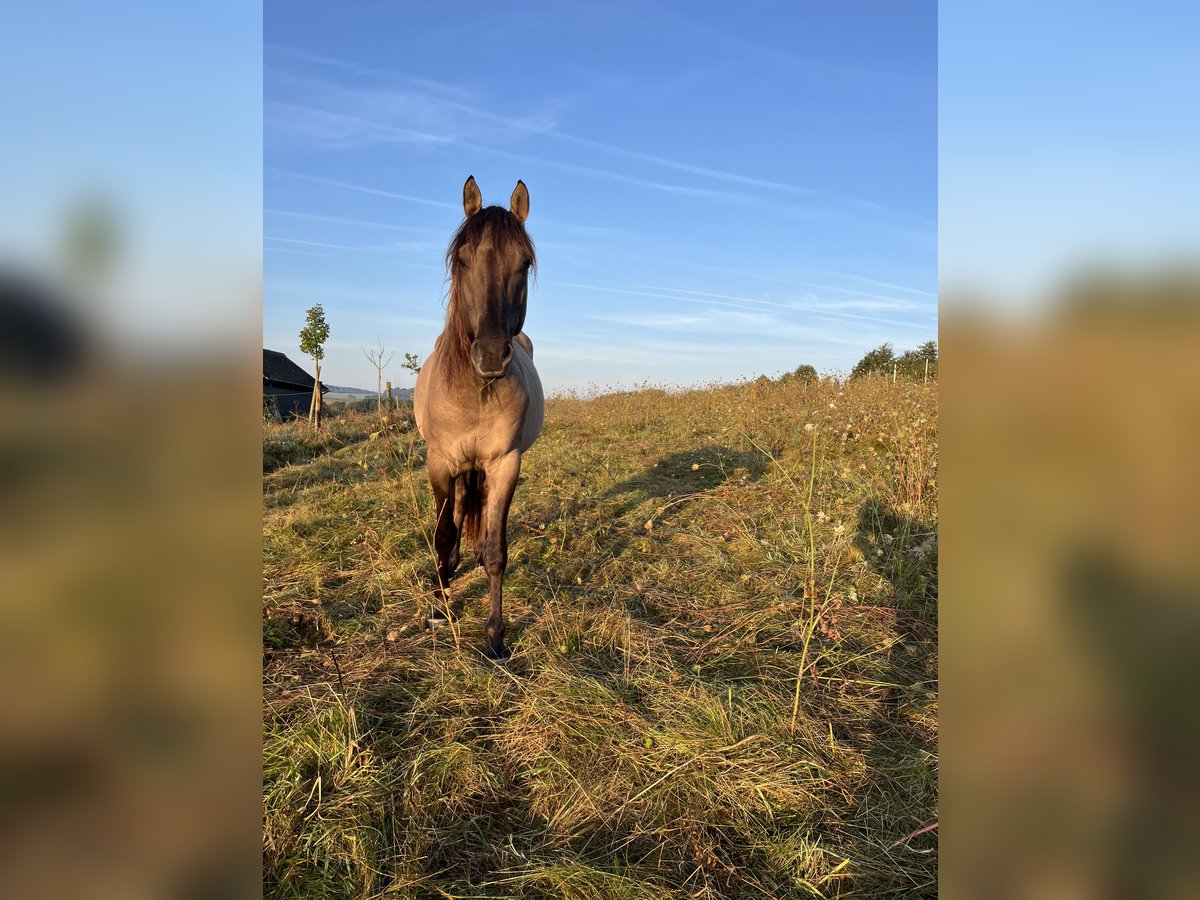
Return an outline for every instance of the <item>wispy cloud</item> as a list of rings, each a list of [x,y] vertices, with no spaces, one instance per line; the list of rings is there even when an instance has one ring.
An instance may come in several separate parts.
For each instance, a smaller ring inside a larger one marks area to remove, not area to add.
[[[436,134],[395,127],[383,122],[302,104],[272,104],[284,107],[293,118],[286,118],[282,124],[270,117],[272,125],[310,139],[326,149],[350,149],[383,143],[424,145],[432,147],[451,146],[572,174],[607,180],[664,193],[733,203],[792,216],[825,216],[848,217],[854,207],[874,216],[906,221],[927,228],[931,223],[925,218],[895,213],[884,206],[832,194],[672,161],[615,147],[551,130],[536,129],[539,135],[562,138],[668,167],[680,171],[749,186],[768,187],[821,202],[817,203],[787,203],[743,191],[711,188],[648,179],[609,169],[558,160],[500,148],[445,134]],[[515,127],[525,127],[509,121]]]
[[[926,217],[899,211],[878,202],[819,189],[739,173],[631,149],[560,130],[553,116],[544,112],[531,115],[499,114],[469,103],[466,91],[399,72],[367,67],[294,48],[271,44],[271,50],[371,80],[371,86],[351,88],[323,84],[322,92],[336,99],[336,108],[363,110],[362,115],[350,115],[308,107],[321,120],[312,127],[318,133],[339,123],[346,130],[347,141],[355,128],[364,141],[403,140],[407,128],[392,134],[389,123],[370,120],[367,116],[402,111],[406,122],[414,121],[414,104],[420,104],[419,121],[437,122],[437,133],[425,135],[433,144],[454,142],[479,151],[593,177],[601,177],[659,191],[745,202],[761,199],[744,193],[665,183],[599,168],[521,154],[472,142],[483,132],[462,128],[462,116],[489,127],[489,133],[500,127],[507,131],[536,135],[705,179],[794,196],[874,217],[883,217],[927,228],[935,223]],[[406,86],[400,93],[379,87],[380,82]],[[418,98],[411,89],[424,91]],[[404,142],[417,142],[411,136]],[[814,211],[811,204],[805,210]]]
[[[447,137],[544,133],[554,128],[554,103],[546,103],[541,111],[519,115],[493,113],[465,101],[471,96],[464,90],[398,73],[358,66],[311,55],[310,60],[321,60],[323,64],[354,73],[363,79],[363,83],[348,85],[338,84],[311,74],[297,74],[267,65],[264,72],[274,94],[288,93],[309,103],[368,119],[400,122],[409,127],[416,125]]]
[[[522,162],[591,177],[597,177],[663,192],[716,199],[743,201],[753,199],[742,193],[652,181],[605,169],[547,159],[476,144],[462,144],[471,149],[481,152],[500,156]]]
[[[692,327],[706,324],[707,320],[704,316],[691,314],[644,313],[627,313],[612,315],[595,315],[588,317],[595,320],[652,329],[674,329]]]
[[[268,215],[336,224],[391,230],[431,235],[440,234],[440,230],[424,226],[405,225],[379,221],[350,218],[293,210],[268,208],[263,211]],[[539,226],[566,231],[589,237],[605,237],[615,235],[628,235],[632,232],[605,226],[575,223],[538,215],[537,219]],[[553,248],[565,250],[586,250],[588,246],[563,242],[544,242],[538,241],[539,248]],[[300,173],[290,173],[292,177],[297,177]],[[355,186],[359,190],[363,190],[365,186]],[[277,170],[276,174],[284,174]]]
[[[888,325],[911,330],[928,331],[928,324],[850,313],[799,302],[782,302],[726,295],[690,296],[701,292],[683,291],[666,288],[646,291],[634,289],[566,282],[550,282],[558,286],[578,288],[610,293],[664,299],[678,302],[718,306],[753,312],[756,308],[767,307],[818,317],[854,320]]]
[[[777,317],[764,313],[753,313],[714,308],[710,308],[691,314],[683,315],[664,313],[627,313],[596,315],[593,319],[650,330],[715,335],[724,338],[732,334],[777,335],[779,327],[785,325]]]
[[[342,113],[312,105],[272,101],[266,105],[266,126],[306,140],[322,149],[337,150],[362,148],[380,144],[417,144],[431,146],[448,145],[587,177],[600,178],[652,190],[680,195],[749,203],[759,199],[745,193],[650,180],[608,169],[551,159],[477,143],[462,136],[424,132],[394,126],[383,121]],[[539,134],[561,137],[558,133],[541,129],[533,129]],[[530,130],[524,126],[508,121],[509,125]]]
[[[581,289],[628,296],[637,296],[664,299],[680,302],[689,302],[723,306],[738,309],[747,309],[747,305],[740,303],[733,303],[717,300],[703,300],[695,298],[683,297],[661,291],[650,291],[627,288],[619,288],[606,285],[595,285],[573,282],[555,281],[545,283],[554,286]]]
[[[804,308],[821,309],[882,309],[901,312],[924,310],[924,306],[912,300],[865,293],[832,286],[812,285],[807,286],[838,292],[846,293],[865,299],[821,299],[811,293],[800,300],[772,300],[764,298],[752,298],[678,288],[666,288],[649,285],[637,285],[651,290],[668,291],[680,294],[731,300],[800,309]]]
[[[870,83],[889,83],[904,87],[929,84],[930,78],[920,74],[877,69],[866,66],[832,62],[779,49],[741,37],[731,29],[718,27],[699,21],[683,12],[687,7],[673,8],[667,5],[648,7],[645,15],[631,16],[618,5],[582,0],[574,0],[572,7],[602,21],[658,38],[665,32],[671,32],[677,39],[701,46],[708,43],[707,52],[716,56],[728,55],[729,50],[737,51],[742,58],[738,64],[767,62],[805,70],[827,81],[832,78],[864,80]],[[724,48],[725,53],[718,52],[717,48]]]
[[[324,253],[294,248],[285,247],[267,246],[265,250],[271,252],[310,256],[328,258],[335,258],[333,254]]]
[[[936,292],[921,290],[894,284],[885,281],[881,281],[854,274],[835,272],[830,273],[846,278],[891,289],[933,298],[937,297]],[[813,271],[822,271],[813,269]]]
[[[453,142],[451,137],[394,126],[389,124],[306,105],[279,101],[269,101],[264,108],[265,128],[280,131],[293,136],[297,136],[325,149],[351,149],[381,144],[443,144]]]
[[[271,241],[332,249],[360,252],[380,252],[377,248],[347,245],[317,241],[306,240],[282,237],[277,236],[265,235],[263,241]]]
[[[537,220],[539,227],[544,226],[569,231],[580,235],[592,237],[605,237],[617,235],[629,235],[633,233],[628,230],[593,224],[582,224],[538,215]]]
[[[392,249],[406,253],[411,253],[434,256],[440,252],[441,248],[439,244],[428,241],[395,241],[387,245],[387,249]]]
[[[337,224],[384,229],[415,233],[434,234],[436,229],[421,226],[401,225],[392,223],[339,217],[299,211],[276,209],[263,209],[266,214]]]
[[[344,252],[374,254],[380,255],[410,253],[426,256],[436,251],[436,245],[423,242],[395,242],[385,245],[352,245],[268,235],[263,238],[266,243],[266,249],[287,253],[288,248],[281,248],[273,245],[280,243]],[[442,271],[443,267],[430,264],[395,259],[394,263],[408,267]],[[291,252],[335,258],[338,254],[324,253],[292,249]]]
[[[425,205],[437,208],[457,210],[461,208],[458,204],[407,195],[378,188],[287,170],[272,168],[266,168],[265,172],[272,175],[306,181],[358,192],[401,200],[408,202]]]
[[[686,259],[664,257],[663,261],[671,262],[679,265],[742,276],[758,280],[765,280],[791,286],[841,291],[845,292],[851,289],[809,282],[771,272],[718,265],[712,263]],[[895,284],[852,273],[848,273],[794,264],[789,267],[799,271],[810,272],[888,288],[894,290],[934,298],[938,297],[936,293]]]
[[[648,163],[676,171],[721,181],[845,205],[866,213],[906,218],[914,223],[924,225],[933,224],[928,218],[898,212],[880,203],[818,189],[750,176],[681,161],[620,147],[593,139],[553,130],[546,135],[560,140],[630,159]]]
[[[425,300],[420,294],[414,297],[411,293],[386,287],[365,287],[334,281],[310,281],[284,277],[268,279],[272,292],[282,298],[300,302],[313,295],[335,297],[354,314],[356,309],[369,310],[372,316],[382,304],[394,309],[404,308],[415,311],[432,311],[440,308],[440,302],[432,299]]]
[[[362,77],[374,78],[407,84],[449,97],[468,98],[470,93],[460,87],[399,71],[372,67],[307,51],[293,46],[267,41],[262,45],[268,55],[276,55],[330,67]]]
[[[826,328],[800,324],[766,312],[747,312],[710,308],[694,314],[680,315],[664,313],[627,313],[594,315],[593,319],[646,330],[699,335],[711,335],[713,340],[723,343],[736,336],[751,337],[764,343],[807,341],[817,343],[859,344],[860,338],[840,335]]]
[[[677,368],[679,363],[693,363],[698,367],[712,364],[716,360],[733,362],[743,357],[738,348],[670,342],[659,342],[655,344],[620,344],[591,342],[539,348],[534,352],[540,363],[549,360],[576,366],[581,362],[601,363],[609,372],[608,376],[618,380],[629,375],[618,368],[624,366],[636,373],[648,369],[668,372]]]

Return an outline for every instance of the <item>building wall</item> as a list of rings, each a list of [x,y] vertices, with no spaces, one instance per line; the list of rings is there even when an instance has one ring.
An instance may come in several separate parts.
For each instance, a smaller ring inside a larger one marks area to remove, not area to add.
[[[297,416],[306,418],[310,411],[312,391],[294,388],[270,385],[264,385],[264,396],[274,396],[281,419],[285,422],[292,418]]]

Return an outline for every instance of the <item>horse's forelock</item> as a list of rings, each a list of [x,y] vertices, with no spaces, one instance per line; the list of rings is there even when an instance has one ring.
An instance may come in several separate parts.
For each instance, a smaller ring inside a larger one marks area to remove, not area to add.
[[[494,245],[502,252],[514,251],[527,256],[531,261],[531,268],[536,268],[535,248],[525,229],[522,221],[513,213],[501,206],[489,206],[466,218],[452,237],[444,260],[451,278],[456,276],[459,268],[458,253],[465,248],[475,249],[486,234],[491,237]]]

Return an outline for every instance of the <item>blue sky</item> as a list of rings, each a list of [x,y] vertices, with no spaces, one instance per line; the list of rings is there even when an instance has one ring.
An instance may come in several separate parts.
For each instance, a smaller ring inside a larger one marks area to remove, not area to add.
[[[0,35],[0,56],[10,74],[4,96],[4,136],[0,150],[0,266],[14,265],[61,278],[62,235],[69,212],[83,200],[102,200],[114,213],[118,229],[117,256],[109,284],[79,304],[84,315],[122,353],[178,362],[180,352],[230,354],[257,360],[261,265],[262,23],[258,8],[241,0],[222,0],[186,5],[130,0],[96,5],[49,0],[8,5]]]
[[[1059,283],[1088,266],[1153,267],[1166,263],[1195,262],[1200,244],[1200,179],[1195,176],[1200,154],[1200,90],[1196,49],[1200,10],[1194,3],[1113,4],[1066,0],[1050,4],[1019,0],[1005,4],[943,3],[940,16],[940,260],[944,302],[949,310],[964,300],[982,302],[992,311],[1039,312]]]
[[[887,340],[905,348],[936,337],[937,231],[937,23],[934,3],[653,3],[426,4],[270,2],[264,18],[264,344],[302,361],[297,338],[306,307],[321,301],[333,330],[322,372],[329,383],[372,387],[376,377],[360,348],[376,343],[425,356],[442,326],[445,293],[442,253],[461,216],[461,183],[473,173],[488,203],[505,203],[519,177],[531,190],[530,229],[541,263],[526,322],[543,379],[550,390],[654,383],[685,384],[783,372],[809,362],[822,371],[847,370],[867,350]],[[397,362],[387,372],[397,386],[413,381]]]

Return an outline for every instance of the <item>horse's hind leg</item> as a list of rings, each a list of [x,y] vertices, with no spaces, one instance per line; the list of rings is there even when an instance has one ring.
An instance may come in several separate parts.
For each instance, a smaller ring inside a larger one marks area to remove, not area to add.
[[[448,593],[448,587],[456,565],[461,515],[456,516],[455,500],[456,496],[455,481],[446,465],[431,454],[428,466],[429,475],[434,494],[437,516],[434,535],[434,545],[437,561],[434,589],[435,602],[427,624],[431,627],[446,624],[453,615]]]
[[[504,643],[505,627],[503,617],[502,599],[503,579],[507,562],[507,518],[520,470],[520,452],[513,451],[487,469],[486,478],[487,488],[484,520],[487,528],[481,542],[483,564],[488,575],[491,610],[486,627],[489,644],[489,655],[496,659],[505,659],[509,655]]]
[[[455,539],[449,562],[449,574],[451,577],[457,569],[461,558],[461,544],[462,530],[466,506],[467,474],[463,474],[454,479],[453,502],[453,522],[455,530]]]

